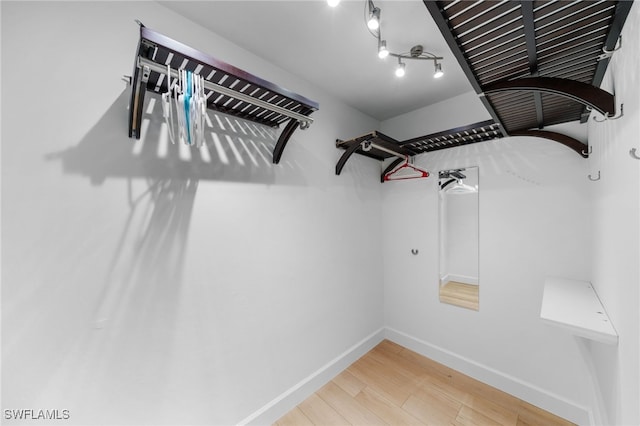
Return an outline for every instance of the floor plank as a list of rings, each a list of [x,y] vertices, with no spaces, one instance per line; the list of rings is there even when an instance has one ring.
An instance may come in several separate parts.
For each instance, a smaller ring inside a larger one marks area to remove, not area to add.
[[[570,426],[572,423],[562,418],[523,401],[520,401],[520,407],[518,411],[518,425],[532,425],[530,426],[548,424],[560,426]]]
[[[516,407],[510,409],[485,398],[477,396],[473,396],[472,400],[468,404],[464,404],[468,407],[501,425],[510,426],[515,426],[517,422],[518,416]]]
[[[276,422],[277,426],[299,425],[451,425],[462,426],[475,425],[526,426],[532,425],[568,426],[572,423],[508,394],[418,354],[395,343],[385,340],[355,362],[310,397]]]
[[[349,424],[346,419],[345,419],[329,405],[316,393],[315,393],[308,398],[308,399],[304,401],[298,406],[304,415],[309,418],[312,423],[316,425],[320,425],[324,424],[331,425],[344,425]]]
[[[350,372],[346,369],[333,379],[334,384],[335,383],[352,397],[355,397],[361,390],[365,388],[366,384],[361,381]]]
[[[386,425],[386,423],[356,399],[353,398],[332,381],[328,383],[316,393],[352,425]]]
[[[507,426],[500,423],[469,407],[463,404],[453,424],[457,426],[481,426],[494,425]],[[516,426],[515,422],[514,424],[508,426]]]
[[[426,399],[411,395],[407,401],[403,404],[402,408],[417,418],[424,423],[430,425],[447,425],[455,420],[459,411],[459,407],[453,407],[449,405],[441,405],[432,401],[437,398]]]
[[[356,399],[390,425],[423,425],[425,424],[400,407],[394,404],[375,391],[367,387],[355,397]]]
[[[305,426],[313,426],[313,422],[307,417],[304,414],[298,407],[294,407],[291,411],[277,421],[277,426],[298,426],[296,425]]]
[[[404,383],[399,375],[394,375],[388,368],[366,355],[347,368],[350,372],[372,389],[398,406],[402,405],[410,395],[411,391],[408,386],[404,386]]]

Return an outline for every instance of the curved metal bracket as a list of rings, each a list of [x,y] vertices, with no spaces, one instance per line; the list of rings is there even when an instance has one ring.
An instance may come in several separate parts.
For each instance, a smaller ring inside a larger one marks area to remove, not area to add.
[[[291,119],[283,130],[274,148],[273,155],[273,164],[278,164],[281,158],[283,152],[286,145],[293,133],[297,128],[299,124],[298,120]]]
[[[640,160],[640,155],[639,157],[636,153],[636,148],[632,148],[629,152],[630,156],[635,159],[638,160]]]
[[[604,122],[610,120],[615,120],[621,118],[623,115],[624,114],[623,109],[624,104],[621,104],[620,109],[620,113],[616,115],[612,116],[609,116],[609,114],[604,114],[604,118],[601,120],[597,119],[594,115],[592,119],[596,122]]]
[[[360,147],[360,143],[355,142],[348,146],[345,151],[337,162],[335,171],[336,175],[340,175],[341,172],[344,166],[353,153]],[[336,143],[341,142],[340,140],[336,140]]]
[[[581,152],[582,156],[585,158],[586,158],[593,153],[593,147],[591,146],[589,146],[587,152],[584,151],[584,148]]]
[[[128,129],[129,137],[134,137],[139,140],[141,136],[141,126],[144,102],[146,91],[146,84],[149,78],[149,68],[136,66],[134,69],[134,74],[131,81],[132,88],[131,93],[129,106]]]
[[[596,178],[592,177],[592,176],[590,173],[588,176],[589,180],[593,181],[597,181],[600,180],[600,172],[599,170]]]
[[[592,108],[604,115],[615,115],[615,102],[612,94],[592,85],[573,80],[550,77],[530,77],[513,80],[496,82],[488,85],[483,88],[484,93],[489,93],[518,90],[550,93],[566,97]]]
[[[302,130],[306,130],[310,125],[312,121],[309,117],[308,122],[304,119],[291,118],[283,130],[274,148],[273,155],[273,164],[278,164],[280,160],[285,147],[291,136],[299,126]],[[310,108],[304,107],[298,113],[306,117],[314,111]]]
[[[547,139],[560,143],[570,148],[579,154],[584,158],[588,158],[588,157],[592,150],[591,146],[588,153],[584,153],[584,144],[576,139],[560,133],[542,130],[522,130],[509,133],[509,136],[529,136]]]
[[[406,160],[401,158],[397,158],[393,161],[385,168],[380,177],[381,183],[385,183],[385,175],[386,175],[393,170],[401,163]]]

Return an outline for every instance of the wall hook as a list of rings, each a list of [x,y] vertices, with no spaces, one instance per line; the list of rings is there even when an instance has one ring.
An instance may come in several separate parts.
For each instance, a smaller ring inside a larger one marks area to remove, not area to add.
[[[411,253],[414,255],[417,255],[419,252],[419,250],[417,249],[411,249]]]
[[[640,160],[640,155],[639,157],[636,153],[636,148],[632,148],[629,152],[629,153],[633,159]]]
[[[605,119],[600,120],[593,116],[593,120],[597,122],[603,122],[609,120],[615,120],[621,118],[623,115],[623,104],[621,104],[620,107],[620,111],[618,115],[611,116],[610,117],[608,113],[605,113],[604,118]]]
[[[589,180],[593,181],[597,181],[600,180],[600,171],[598,171],[597,178],[593,178],[590,173],[588,176]]]
[[[614,52],[618,51],[621,47],[622,41],[622,36],[620,35],[617,40],[616,44],[612,50],[607,50],[605,46],[604,45],[602,49],[603,53],[598,57],[598,61],[611,58],[612,57]]]
[[[583,156],[588,156],[592,154],[593,152],[593,146],[589,146],[588,149],[588,150],[586,153],[584,149],[581,151]]]

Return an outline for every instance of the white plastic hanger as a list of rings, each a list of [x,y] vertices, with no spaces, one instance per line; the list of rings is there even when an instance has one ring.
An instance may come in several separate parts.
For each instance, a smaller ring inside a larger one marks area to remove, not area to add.
[[[199,134],[198,134],[200,146],[203,146],[205,143],[205,118],[207,114],[206,102],[206,98],[204,90],[204,77],[198,76],[198,98],[199,120]]]
[[[185,73],[185,69],[180,69],[178,74],[179,76],[179,86],[177,86],[177,90],[175,98],[176,102],[176,114],[178,119],[179,135],[179,139],[181,143],[187,144],[188,142],[186,130],[187,122],[186,123],[185,104],[185,94],[184,96],[186,82]]]
[[[172,108],[172,104],[173,102],[171,93],[172,89],[171,80],[171,70],[170,65],[167,65],[167,92],[162,94],[162,103],[163,115],[165,122],[167,126],[169,137],[172,143],[175,144],[174,130],[175,128],[173,117]]]
[[[200,103],[202,118],[201,124],[201,128],[202,144],[205,145],[205,127],[208,120],[207,103],[207,99],[205,91],[205,80],[203,76],[201,76],[201,94],[200,99],[201,103]]]

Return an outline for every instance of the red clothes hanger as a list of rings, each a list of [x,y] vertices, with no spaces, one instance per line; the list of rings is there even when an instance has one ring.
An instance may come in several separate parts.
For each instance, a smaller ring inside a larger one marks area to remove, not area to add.
[[[425,170],[419,168],[409,163],[409,157],[407,156],[402,164],[398,167],[392,171],[384,175],[384,181],[386,181],[412,179],[425,178],[429,177],[429,172]]]

